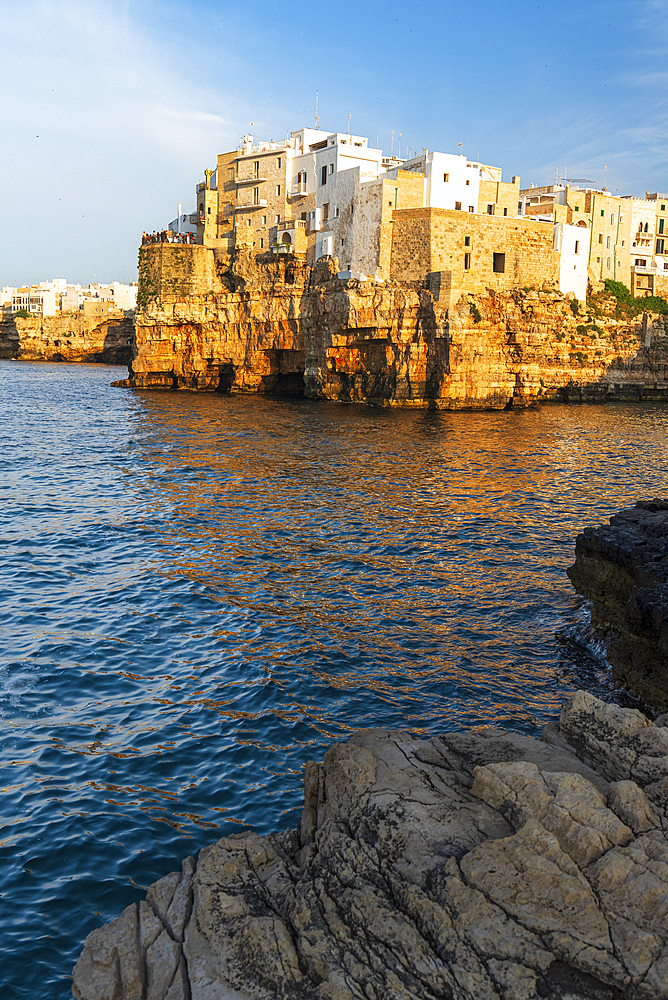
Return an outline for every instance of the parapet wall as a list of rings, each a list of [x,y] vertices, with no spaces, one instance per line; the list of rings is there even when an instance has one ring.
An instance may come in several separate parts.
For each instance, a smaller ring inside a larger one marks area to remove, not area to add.
[[[145,305],[148,301],[159,299],[187,298],[191,296],[206,295],[216,289],[216,276],[214,252],[211,248],[199,245],[161,243],[141,247],[139,251],[139,285],[138,306]]]

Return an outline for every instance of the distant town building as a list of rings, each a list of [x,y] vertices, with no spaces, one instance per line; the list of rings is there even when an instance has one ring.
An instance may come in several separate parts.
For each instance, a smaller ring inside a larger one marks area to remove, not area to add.
[[[90,314],[97,314],[93,306],[105,303],[105,314],[111,311],[128,311],[136,308],[137,283],[125,284],[117,281],[107,284],[97,283],[86,286],[68,284],[65,278],[57,278],[34,285],[18,287],[5,286],[0,294],[0,305],[3,311],[13,314],[23,311],[36,316],[52,316],[73,310],[85,311]]]

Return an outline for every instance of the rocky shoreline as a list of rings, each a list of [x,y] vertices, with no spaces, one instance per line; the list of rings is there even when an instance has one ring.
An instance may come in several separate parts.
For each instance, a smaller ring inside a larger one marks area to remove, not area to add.
[[[602,702],[580,690],[565,704],[558,725],[546,727],[540,740],[491,729],[419,739],[408,733],[366,730],[328,749],[323,764],[307,764],[303,813],[297,829],[264,837],[249,832],[223,838],[150,887],[145,901],[127,907],[117,919],[90,934],[74,971],[73,994],[79,1000],[348,1000],[352,998],[423,1000],[532,1000],[541,996],[569,1000],[655,1000],[668,996],[668,730],[637,711]]]
[[[645,703],[663,712],[668,711],[668,500],[639,501],[635,506],[611,517],[609,525],[588,528],[576,538],[576,562],[567,572],[576,590],[592,603],[592,627],[604,644],[616,683],[630,690]]]

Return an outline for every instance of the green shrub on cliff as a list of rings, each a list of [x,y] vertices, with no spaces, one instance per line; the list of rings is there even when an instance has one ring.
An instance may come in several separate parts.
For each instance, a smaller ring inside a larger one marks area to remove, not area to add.
[[[604,281],[605,291],[609,294],[613,294],[617,301],[617,311],[633,315],[646,311],[653,313],[668,314],[668,301],[660,296],[650,296],[642,298],[634,298],[627,286],[622,283],[608,279]]]
[[[28,310],[24,309],[21,309],[14,313],[13,314],[13,318],[30,318],[30,314]]]

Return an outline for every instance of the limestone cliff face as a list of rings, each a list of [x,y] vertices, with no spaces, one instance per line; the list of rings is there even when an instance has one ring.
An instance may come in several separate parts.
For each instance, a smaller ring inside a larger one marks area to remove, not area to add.
[[[76,311],[53,317],[7,318],[0,321],[0,357],[31,361],[98,362],[112,364],[129,364],[132,354],[133,330],[133,319],[120,314],[103,318],[86,316]]]
[[[607,304],[579,311],[557,291],[522,290],[462,298],[448,309],[422,284],[340,280],[336,260],[319,262],[313,269],[293,258],[221,256],[212,268],[215,252],[203,247],[166,246],[144,249],[156,252],[153,260],[144,256],[144,295],[136,318],[135,353],[127,386],[216,390],[302,393],[310,397],[385,405],[425,405],[450,408],[498,408],[527,405],[539,400],[648,398],[668,392],[668,343],[661,320],[618,321]]]

